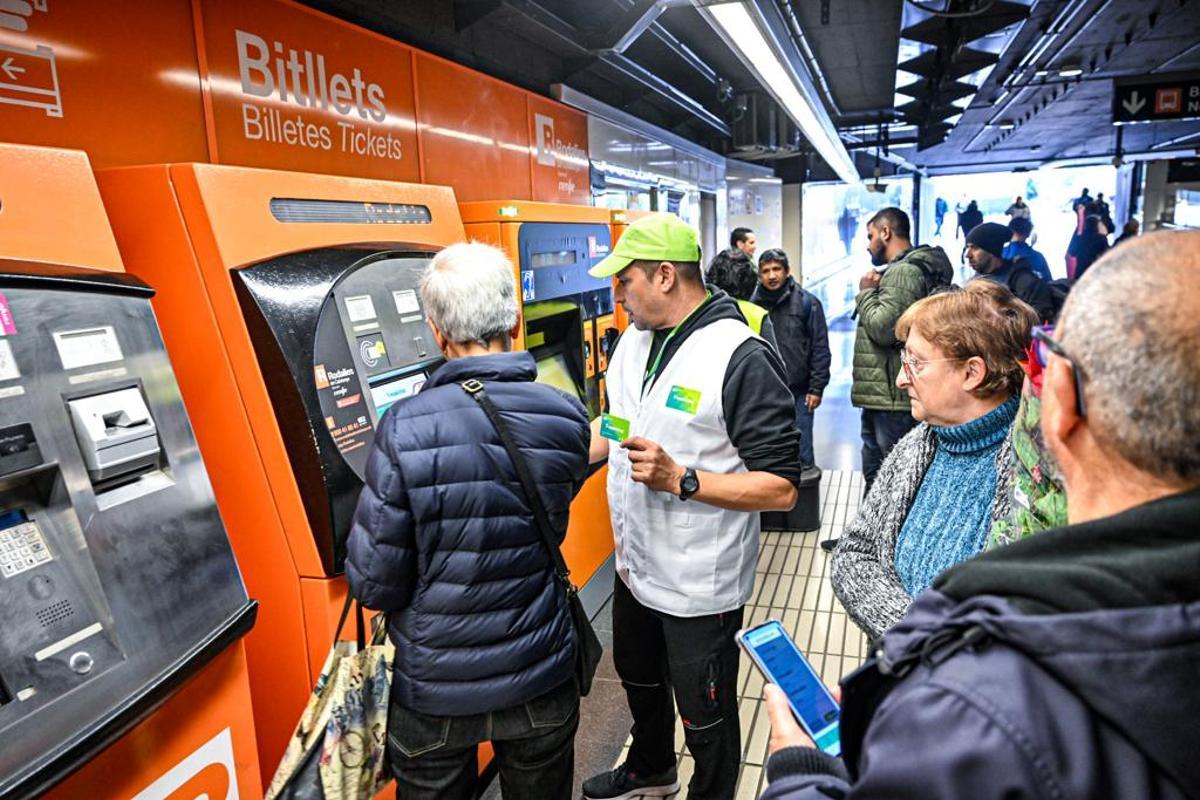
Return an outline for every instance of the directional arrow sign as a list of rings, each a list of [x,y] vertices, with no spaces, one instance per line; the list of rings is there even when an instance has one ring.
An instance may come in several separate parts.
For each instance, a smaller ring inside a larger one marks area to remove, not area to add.
[[[14,65],[14,57],[7,57],[0,65],[0,69],[6,73],[10,80],[17,80],[18,76],[26,71],[25,68]]]
[[[1167,75],[1139,78],[1123,78],[1114,82],[1112,107],[1113,123],[1118,124],[1200,118],[1200,75],[1192,74]]]
[[[1122,108],[1131,115],[1136,115],[1146,104],[1146,100],[1140,96],[1136,87],[1130,94],[1128,98],[1122,101]]]

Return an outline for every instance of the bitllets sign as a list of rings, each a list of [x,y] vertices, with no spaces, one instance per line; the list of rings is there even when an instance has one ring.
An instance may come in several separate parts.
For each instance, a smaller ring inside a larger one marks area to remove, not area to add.
[[[1122,79],[1114,82],[1112,114],[1114,124],[1179,120],[1191,118],[1200,118],[1200,76],[1193,74]]]
[[[206,0],[202,4],[203,33],[215,142],[215,162],[396,180],[419,179],[410,48],[360,30],[335,23],[311,11],[271,0]]]

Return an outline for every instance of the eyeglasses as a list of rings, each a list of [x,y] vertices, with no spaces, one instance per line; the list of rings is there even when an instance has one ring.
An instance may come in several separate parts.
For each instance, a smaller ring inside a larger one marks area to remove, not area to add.
[[[1079,417],[1086,418],[1086,405],[1083,388],[1083,380],[1085,375],[1082,369],[1063,347],[1052,336],[1054,325],[1035,326],[1032,330],[1033,346],[1033,353],[1039,364],[1043,369],[1047,366],[1050,353],[1068,362],[1070,366],[1075,387],[1076,399],[1076,411]]]
[[[907,348],[901,348],[900,353],[902,366],[911,383],[922,373],[926,365],[933,363],[963,361],[963,358],[920,359],[908,354]]]

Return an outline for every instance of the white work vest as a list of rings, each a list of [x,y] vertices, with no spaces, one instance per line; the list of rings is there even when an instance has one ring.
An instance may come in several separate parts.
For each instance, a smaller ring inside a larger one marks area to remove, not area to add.
[[[744,605],[751,595],[759,546],[760,514],[732,511],[652,490],[632,480],[628,452],[613,442],[609,447],[608,500],[614,534],[617,573],[638,601],[650,608],[678,617],[694,617],[729,611]],[[732,354],[748,339],[758,337],[740,320],[725,319],[714,322],[688,335],[642,397],[641,393],[653,332],[629,328],[623,334],[606,371],[610,413],[630,421],[630,436],[641,436],[657,443],[680,465],[718,474],[743,473],[749,471],[728,436],[722,397],[724,378]],[[686,405],[699,392],[695,413],[669,405]]]

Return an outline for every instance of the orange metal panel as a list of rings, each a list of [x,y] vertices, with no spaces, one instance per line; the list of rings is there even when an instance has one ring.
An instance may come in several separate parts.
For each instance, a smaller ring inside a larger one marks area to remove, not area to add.
[[[208,157],[189,0],[107,0],[103,4],[44,2],[0,3],[14,24],[0,24],[0,63],[9,64],[8,74],[0,76],[0,135],[5,141],[85,149],[96,167],[167,161],[203,160]],[[26,30],[14,29],[23,22]]]
[[[87,155],[81,151],[5,144],[0,144],[0,240],[3,244],[4,257],[122,272],[120,255],[102,205]]]
[[[294,716],[284,712],[303,704],[316,676],[309,671],[302,631],[303,615],[295,559],[273,500],[270,481],[255,448],[254,433],[202,276],[166,165],[101,171],[97,178],[129,269],[157,288],[153,303],[226,528],[251,596],[261,603],[257,623],[246,639],[264,774],[269,778],[295,723]]]
[[[514,86],[486,77],[466,68],[419,51],[415,56],[415,76],[421,103],[417,113],[418,128],[424,161],[425,180],[432,183],[452,185],[459,199],[477,199],[495,196],[531,197],[530,172],[530,142],[524,92]]]
[[[608,209],[582,205],[538,202],[518,200],[464,201],[459,206],[464,224],[484,222],[499,222],[503,223],[532,222],[584,223],[610,224],[610,213]]]
[[[325,246],[360,244],[437,248],[465,238],[452,192],[445,188],[251,169],[188,164],[112,170],[101,173],[102,190],[131,271],[144,276],[160,289],[156,307],[219,503],[251,594],[262,603],[259,621],[248,642],[263,781],[271,777],[328,650],[345,583],[324,574],[276,418],[230,276],[231,269],[278,255]],[[428,205],[435,221],[424,225],[283,224],[270,215],[269,200],[274,197]]]
[[[182,686],[162,707],[45,795],[44,800],[125,800],[145,791],[149,797],[171,800],[192,800],[199,797],[220,798],[239,796],[245,800],[262,798],[245,654],[240,643],[223,652]]]

